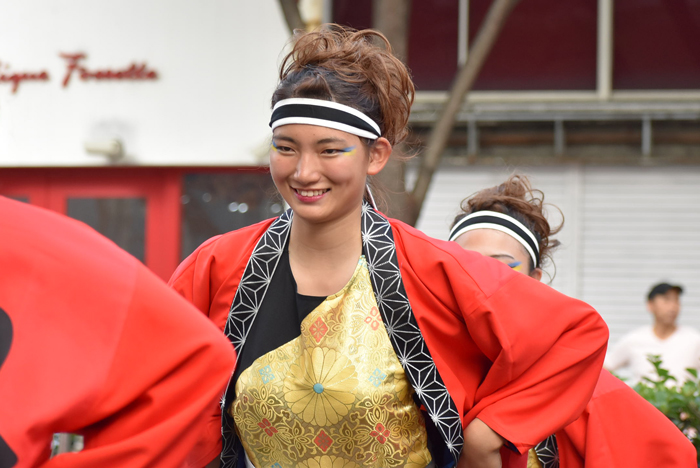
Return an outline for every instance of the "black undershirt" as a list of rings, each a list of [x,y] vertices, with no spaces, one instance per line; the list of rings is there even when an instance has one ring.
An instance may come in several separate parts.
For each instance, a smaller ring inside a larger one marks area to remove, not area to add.
[[[293,276],[289,260],[288,248],[285,248],[280,258],[260,308],[248,334],[234,373],[233,382],[237,382],[241,372],[251,366],[255,360],[298,337],[301,332],[301,324],[308,314],[318,307],[327,297],[308,296],[297,294],[297,286]]]

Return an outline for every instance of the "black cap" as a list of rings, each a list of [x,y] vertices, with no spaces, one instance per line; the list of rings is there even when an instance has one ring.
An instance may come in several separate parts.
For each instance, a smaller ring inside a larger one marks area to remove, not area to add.
[[[673,290],[677,291],[680,295],[683,291],[683,287],[676,285],[672,285],[668,283],[661,283],[652,287],[648,294],[648,300],[652,300],[656,295],[662,295],[667,293],[668,291]]]

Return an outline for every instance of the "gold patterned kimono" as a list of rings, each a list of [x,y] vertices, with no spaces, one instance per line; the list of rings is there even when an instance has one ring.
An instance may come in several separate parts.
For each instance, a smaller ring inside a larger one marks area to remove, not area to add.
[[[363,255],[359,261],[352,278],[342,290],[326,299],[302,320],[300,336],[261,356],[239,375],[235,388],[235,398],[228,410],[234,419],[237,433],[249,459],[255,467],[270,467],[349,468],[359,466],[425,468],[431,461],[423,418],[413,399],[413,390],[395,353],[381,318],[373,291],[366,260]]]

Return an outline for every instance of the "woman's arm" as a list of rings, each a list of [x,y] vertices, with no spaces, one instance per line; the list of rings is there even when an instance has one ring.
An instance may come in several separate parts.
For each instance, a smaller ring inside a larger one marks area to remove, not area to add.
[[[504,443],[503,439],[483,422],[477,418],[472,421],[464,431],[464,447],[458,463],[457,468],[501,468],[502,465],[501,460],[500,450]]]
[[[488,263],[482,271],[483,275],[477,282],[483,284],[489,273],[497,273],[493,281],[499,287],[493,288],[485,284],[482,290],[485,294],[476,307],[462,308],[466,324],[475,343],[492,363],[475,396],[475,404],[465,415],[465,425],[477,417],[490,428],[511,443],[521,453],[577,418],[587,403],[599,378],[608,337],[607,328],[601,317],[589,305],[564,295],[536,281],[517,273],[513,273],[497,262],[485,259]],[[473,300],[465,296],[465,305],[474,305]]]

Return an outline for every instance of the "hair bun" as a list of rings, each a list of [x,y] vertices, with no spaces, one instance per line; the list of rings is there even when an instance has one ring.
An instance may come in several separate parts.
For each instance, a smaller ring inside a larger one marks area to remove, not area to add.
[[[280,100],[296,97],[302,97],[331,100],[354,108],[362,112],[378,123],[384,137],[393,145],[399,143],[406,137],[408,120],[415,90],[408,71],[404,64],[391,53],[391,47],[385,36],[374,30],[357,30],[334,24],[328,24],[313,32],[295,31],[292,50],[285,56],[280,67],[280,82],[272,98],[272,107]]]
[[[529,180],[525,175],[514,174],[501,184],[497,186],[481,190],[462,201],[460,207],[462,211],[455,219],[453,225],[467,215],[479,211],[493,211],[506,214],[516,219],[530,229],[538,238],[541,266],[551,261],[552,253],[560,244],[558,240],[550,238],[561,230],[563,226],[563,221],[559,226],[553,227],[549,224],[544,211],[544,193],[538,189],[533,189]]]

